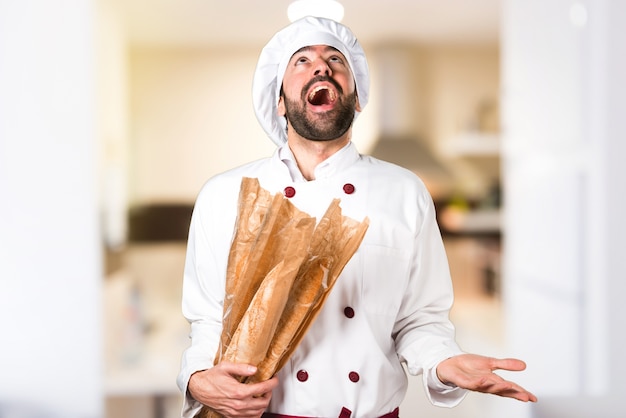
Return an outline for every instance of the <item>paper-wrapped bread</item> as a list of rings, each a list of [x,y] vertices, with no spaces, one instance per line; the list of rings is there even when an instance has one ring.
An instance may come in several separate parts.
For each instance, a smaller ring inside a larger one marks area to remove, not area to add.
[[[284,309],[277,329],[265,359],[259,364],[257,373],[247,381],[256,382],[269,379],[283,366],[295,349],[314,320],[341,272],[360,244],[369,224],[367,217],[362,224],[341,215],[339,200],[335,198],[315,230],[309,249],[308,257],[301,266]]]
[[[315,219],[300,211],[289,201],[278,194],[272,197],[270,193],[260,187],[257,179],[243,178],[239,199],[239,213],[228,262],[224,304],[223,327],[219,350],[215,359],[215,364],[219,362],[253,297],[264,279],[280,261],[284,260],[282,279],[292,282],[307,252],[308,244],[315,225]]]
[[[297,209],[290,201],[279,194],[273,195],[260,187],[257,179],[244,178],[240,189],[238,215],[228,262],[224,303],[223,326],[219,349],[215,357],[215,364],[225,360],[255,365],[258,369],[256,375],[240,381],[250,383],[268,380],[282,367],[296,348],[322,307],[329,293],[344,267],[358,248],[369,225],[369,219],[359,222],[342,215],[338,199],[333,200],[325,214],[316,226],[316,219]],[[222,417],[206,406],[195,416],[201,418]]]

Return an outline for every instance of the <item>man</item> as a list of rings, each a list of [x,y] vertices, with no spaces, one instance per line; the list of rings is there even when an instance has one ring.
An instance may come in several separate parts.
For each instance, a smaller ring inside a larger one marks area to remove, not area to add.
[[[183,289],[183,310],[191,325],[192,346],[185,352],[178,382],[185,396],[183,417],[193,417],[204,403],[227,417],[398,417],[398,408],[408,388],[403,363],[412,375],[422,374],[427,396],[435,405],[454,406],[462,400],[468,389],[510,397],[523,401],[536,401],[535,395],[493,373],[497,369],[517,371],[525,369],[524,363],[514,359],[497,359],[463,353],[454,341],[454,329],[448,317],[453,298],[448,266],[431,198],[420,179],[406,169],[359,154],[350,140],[353,120],[368,101],[369,75],[364,51],[348,28],[330,20],[309,17],[298,21],[277,33],[262,51],[253,82],[253,101],[259,122],[279,148],[272,156],[220,174],[206,183],[198,197],[191,224]],[[354,219],[370,218],[370,226],[359,249],[341,273],[322,310],[287,364],[269,381],[244,385],[236,377],[254,375],[254,365],[223,363],[212,366],[220,337],[226,266],[237,210],[239,188],[242,176],[258,178],[262,187],[273,193],[283,192],[299,209],[319,219],[333,198],[341,198],[342,213]]]

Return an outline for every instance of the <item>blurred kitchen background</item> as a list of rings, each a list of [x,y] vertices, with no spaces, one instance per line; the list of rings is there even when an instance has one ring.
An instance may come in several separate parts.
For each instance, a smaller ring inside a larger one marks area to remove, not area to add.
[[[166,418],[179,416],[181,397],[175,384],[181,353],[188,344],[188,327],[180,312],[181,285],[187,229],[194,200],[204,181],[218,172],[273,153],[274,146],[257,124],[251,104],[251,81],[260,49],[277,30],[288,24],[288,0],[32,0],[19,2],[0,0],[0,251],[0,371],[0,417],[47,417]],[[535,392],[541,400],[536,406],[473,393],[456,409],[440,409],[427,404],[419,377],[410,379],[409,393],[401,409],[403,416],[493,418],[624,417],[617,395],[626,391],[626,340],[623,331],[626,259],[623,255],[625,175],[621,159],[625,155],[626,39],[620,31],[626,21],[626,2],[619,0],[339,0],[345,10],[343,21],[359,38],[368,55],[372,78],[370,103],[355,123],[354,141],[362,152],[403,165],[422,176],[432,193],[449,258],[457,298],[452,312],[460,345],[469,352],[526,359],[529,369],[521,374],[504,374]]]

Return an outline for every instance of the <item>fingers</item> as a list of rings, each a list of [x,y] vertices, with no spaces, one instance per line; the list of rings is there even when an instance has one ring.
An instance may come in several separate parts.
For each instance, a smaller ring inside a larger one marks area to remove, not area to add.
[[[275,376],[271,379],[261,382],[249,384],[240,387],[241,392],[239,397],[247,397],[249,396],[257,398],[266,397],[267,394],[271,394],[271,391],[279,385],[278,377]],[[222,366],[222,371],[235,377],[243,377],[252,376],[256,373],[257,369],[256,367],[251,365],[238,363],[223,362],[219,364]]]
[[[523,371],[527,365],[521,360],[510,358],[501,359],[470,354],[461,354],[442,361],[437,368],[437,375],[443,383],[452,383],[459,387],[475,391],[513,398],[525,402],[537,402],[536,396],[515,383],[507,381],[493,371],[499,370],[512,371]]]
[[[507,358],[503,359],[492,359],[492,370],[501,369],[499,370],[516,371],[522,371],[526,369],[526,363],[521,360],[516,359],[512,358]]]
[[[252,384],[249,385],[254,388],[261,393],[269,393],[278,386],[279,381],[277,376],[274,376],[274,377],[266,381]]]
[[[500,396],[509,397],[526,402],[537,402],[537,398],[536,396],[519,385],[515,383],[502,379],[503,387],[499,389],[494,393]],[[512,358],[507,358],[503,359],[494,359],[494,371],[495,369],[510,371],[522,371],[526,369],[526,363],[521,360]]]
[[[537,402],[537,397],[520,386],[515,384],[510,384],[504,386],[506,387],[498,388],[492,393],[499,396],[512,398],[524,402]]]
[[[238,400],[231,399],[233,409],[232,416],[241,417],[259,417],[263,414],[272,398],[272,389],[278,385],[278,378],[274,378],[267,381],[253,384],[244,384],[239,387],[239,391],[234,395]]]
[[[256,368],[250,365],[222,362],[210,369],[194,373],[191,377],[188,385],[188,389],[192,397],[198,401],[225,416],[231,417],[254,418],[260,417],[270,402],[272,390],[278,385],[278,378],[273,378],[267,381],[253,384],[245,384],[240,381],[241,377],[250,376],[256,374]]]
[[[479,386],[473,389],[482,392],[515,399],[525,402],[536,402],[537,398],[536,396],[519,385],[513,382],[505,380],[496,374],[492,374],[491,379],[487,379]]]
[[[224,372],[234,376],[240,376],[245,377],[254,375],[258,369],[255,366],[247,364],[239,363],[233,363],[224,361],[219,363],[216,367],[220,367]]]

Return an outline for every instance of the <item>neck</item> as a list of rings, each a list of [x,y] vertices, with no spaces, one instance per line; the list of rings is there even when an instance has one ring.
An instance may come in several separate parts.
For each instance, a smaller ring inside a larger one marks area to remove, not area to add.
[[[317,166],[331,156],[348,144],[350,140],[350,131],[343,136],[334,140],[326,141],[314,141],[303,138],[296,135],[288,135],[288,144],[295,158],[299,168],[305,179],[310,180],[315,180],[314,170]]]

